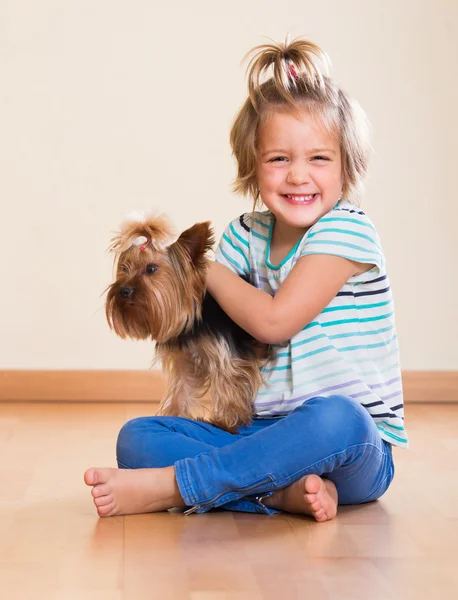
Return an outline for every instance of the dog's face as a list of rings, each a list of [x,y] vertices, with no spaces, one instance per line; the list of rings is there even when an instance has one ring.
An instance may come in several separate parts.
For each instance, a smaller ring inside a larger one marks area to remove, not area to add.
[[[206,270],[208,260],[206,254],[213,244],[213,234],[209,222],[199,223],[182,233],[176,241],[170,244],[171,231],[168,222],[163,218],[153,218],[140,222],[126,222],[120,232],[113,240],[110,250],[115,253],[116,280],[108,289],[106,304],[106,314],[109,325],[121,338],[150,339],[160,343],[169,340],[191,327],[196,318],[199,319],[202,300],[205,290]]]

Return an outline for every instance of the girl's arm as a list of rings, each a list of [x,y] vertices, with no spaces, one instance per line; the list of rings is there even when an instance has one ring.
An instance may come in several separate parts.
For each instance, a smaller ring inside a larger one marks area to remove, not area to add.
[[[315,254],[300,258],[274,297],[246,282],[223,265],[215,262],[210,263],[207,278],[207,287],[209,292],[232,319],[258,341],[268,344],[280,343],[290,339],[315,318],[333,299],[345,284],[352,276],[369,270],[373,265],[354,262],[338,256],[323,254]]]

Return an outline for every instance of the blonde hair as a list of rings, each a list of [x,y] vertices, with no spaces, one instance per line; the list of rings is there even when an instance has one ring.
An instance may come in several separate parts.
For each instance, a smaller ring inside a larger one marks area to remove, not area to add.
[[[298,37],[291,42],[265,44],[253,48],[244,58],[251,56],[247,69],[249,95],[236,117],[230,132],[231,148],[237,162],[238,171],[234,184],[234,191],[254,198],[254,208],[260,201],[256,175],[258,130],[265,117],[274,110],[286,110],[295,113],[304,107],[330,133],[338,136],[340,143],[343,180],[342,197],[358,204],[370,156],[369,124],[362,108],[343,91],[332,78],[327,75],[328,57],[316,44]],[[261,79],[270,68],[274,74],[261,83]],[[316,63],[316,58],[323,62],[325,74]]]

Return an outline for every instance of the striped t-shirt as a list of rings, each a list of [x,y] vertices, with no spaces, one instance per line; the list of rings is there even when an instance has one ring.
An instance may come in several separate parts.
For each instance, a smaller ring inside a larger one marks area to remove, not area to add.
[[[300,257],[312,254],[328,254],[341,256],[356,262],[376,265],[364,273],[351,277],[329,304],[317,317],[286,343],[273,345],[273,359],[262,370],[266,381],[255,399],[255,414],[260,417],[284,416],[312,397],[342,394],[358,400],[372,416],[382,438],[392,444],[407,448],[408,442],[404,424],[404,411],[402,385],[392,295],[385,267],[385,260],[377,233],[369,218],[352,204],[341,200],[335,207],[316,222],[304,235],[283,261],[276,266],[270,263],[270,246],[275,216],[269,211],[247,213],[231,222],[225,231],[216,252],[216,260],[228,267],[237,274],[249,276],[252,284],[273,296]]]

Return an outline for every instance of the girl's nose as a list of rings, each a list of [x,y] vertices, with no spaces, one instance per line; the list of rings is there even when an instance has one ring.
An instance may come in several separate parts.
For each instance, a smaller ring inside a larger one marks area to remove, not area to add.
[[[287,183],[290,183],[294,185],[301,185],[309,182],[310,178],[309,170],[306,165],[302,164],[292,164],[288,172],[287,179]]]

